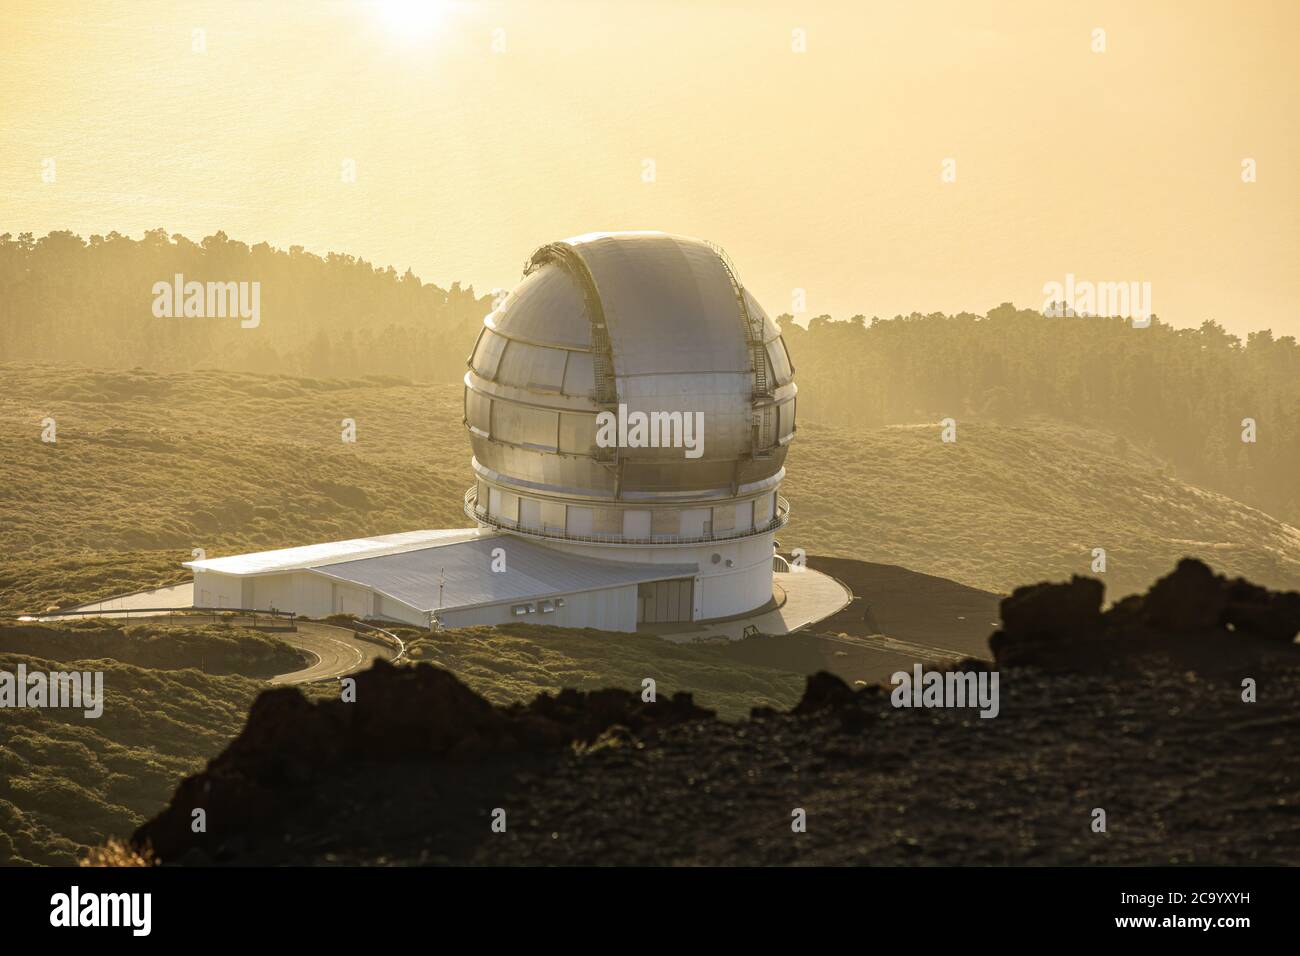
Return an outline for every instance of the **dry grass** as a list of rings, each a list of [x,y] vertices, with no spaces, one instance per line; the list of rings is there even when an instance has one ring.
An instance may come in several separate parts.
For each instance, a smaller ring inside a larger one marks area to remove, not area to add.
[[[0,608],[28,610],[180,581],[192,548],[205,548],[208,556],[419,528],[464,526],[460,497],[471,480],[458,388],[375,379],[322,381],[221,372],[173,374],[0,366],[7,385],[0,399],[0,557]],[[1135,454],[1116,456],[1110,437],[1070,426],[1034,422],[1015,426],[963,423],[957,444],[941,444],[935,424],[863,430],[804,423],[792,450],[784,492],[794,506],[794,519],[781,537],[784,547],[899,564],[995,591],[1027,581],[1087,573],[1094,546],[1108,549],[1107,591],[1112,597],[1141,588],[1187,553],[1272,587],[1300,586],[1300,532],[1253,509],[1170,478],[1158,462]],[[58,422],[58,444],[41,443],[39,422],[48,415]],[[357,444],[339,441],[343,417],[357,421]]]
[[[0,366],[0,610],[42,609],[180,581],[193,547],[211,556],[371,534],[465,525],[459,501],[471,478],[458,389],[378,379],[320,381],[220,372],[162,373]],[[863,431],[803,423],[790,457],[785,492],[795,509],[782,546],[907,566],[991,590],[1088,571],[1092,547],[1108,549],[1108,597],[1143,588],[1186,553],[1201,556],[1217,569],[1275,587],[1300,586],[1300,532],[1252,509],[1168,478],[1157,461],[1116,455],[1108,436],[1043,423],[961,426],[959,443],[944,446],[934,425]],[[239,731],[260,680],[105,661],[108,704],[99,722],[50,711],[10,711],[0,723],[0,863],[73,863],[159,809],[181,777],[196,770]],[[720,646],[679,647],[648,637],[513,627],[452,632],[415,639],[411,657],[448,667],[489,698],[504,703],[562,687],[640,686],[641,678],[654,675],[661,695],[687,689],[725,717],[739,717],[755,706],[787,707],[798,699],[804,676],[745,663]],[[58,443],[40,442],[40,421],[49,415],[57,420]],[[356,419],[358,443],[340,442],[342,418]],[[28,666],[55,663],[24,646]],[[15,668],[20,656],[0,650],[0,667]],[[93,859],[115,859],[106,848]]]
[[[938,424],[859,430],[814,424],[802,425],[786,465],[790,477],[783,491],[793,504],[792,520],[780,536],[784,548],[804,547],[808,552],[899,565],[999,593],[1033,581],[1091,574],[1092,548],[1105,548],[1108,568],[1102,577],[1110,600],[1143,590],[1185,556],[1198,556],[1219,571],[1274,588],[1300,588],[1300,531],[1238,501],[1185,484],[1169,475],[1160,462],[1134,453],[1118,456],[1108,435],[1042,420],[1010,427],[976,423],[959,424],[957,443],[941,443]]]
[[[78,863],[83,867],[145,868],[157,865],[157,861],[149,854],[143,853],[122,840],[112,838],[104,845],[90,848],[84,857]]]
[[[698,704],[716,710],[721,718],[733,720],[747,716],[752,707],[765,706],[787,709],[799,701],[806,675],[744,662],[730,645],[719,643],[678,645],[650,635],[616,634],[592,630],[577,631],[537,625],[509,625],[501,627],[478,627],[438,632],[420,637],[407,645],[411,660],[432,663],[456,673],[470,688],[497,704],[524,702],[543,692],[555,693],[564,688],[594,690],[614,686],[641,690],[644,678],[654,678],[657,696],[665,698],[679,691],[692,692]]]
[[[239,732],[252,701],[266,684],[246,677],[207,675],[196,669],[156,670],[103,659],[84,662],[61,661],[0,651],[0,670],[15,672],[22,662],[30,672],[77,668],[102,671],[105,699],[102,717],[87,720],[81,711],[61,709],[10,709],[0,719],[0,865],[75,865],[89,847],[103,844],[111,837],[124,836],[164,805],[180,779],[199,770]]]

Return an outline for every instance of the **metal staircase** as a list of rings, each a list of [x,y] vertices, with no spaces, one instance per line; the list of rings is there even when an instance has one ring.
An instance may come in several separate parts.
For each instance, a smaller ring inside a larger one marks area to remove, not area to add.
[[[762,319],[751,314],[746,302],[743,285],[739,281],[735,267],[725,250],[713,242],[707,242],[708,246],[718,257],[724,268],[736,299],[746,338],[753,378],[752,405],[752,454],[755,459],[766,459],[772,457],[774,445],[768,438],[776,436],[772,418],[774,411],[774,397],[769,376],[769,364],[764,341],[764,329]]]
[[[555,262],[576,278],[582,291],[591,331],[591,345],[595,386],[591,396],[593,401],[605,410],[617,413],[618,396],[611,342],[602,303],[594,279],[582,257],[574,247],[563,241],[542,246],[531,257],[525,269],[525,275],[549,262]],[[595,461],[615,471],[616,490],[619,483],[619,449],[615,446],[601,448],[597,446],[595,450]]]

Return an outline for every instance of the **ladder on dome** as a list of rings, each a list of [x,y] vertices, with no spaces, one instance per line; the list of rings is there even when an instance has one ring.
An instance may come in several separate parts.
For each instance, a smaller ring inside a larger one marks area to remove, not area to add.
[[[617,393],[608,328],[602,310],[598,318],[594,317],[591,322],[591,341],[595,387],[592,399],[605,410],[613,412],[617,417]],[[597,462],[614,470],[616,483],[619,479],[618,464],[618,448],[616,444],[605,447],[597,446],[595,455]]]
[[[591,323],[593,365],[596,387],[592,398],[606,411],[613,412],[617,419],[617,395],[615,390],[613,369],[610,359],[610,349],[608,331],[603,321],[598,322]],[[621,481],[617,443],[607,446],[596,445],[595,458],[598,463],[614,471],[617,498]]]
[[[767,437],[773,434],[772,417],[774,409],[774,396],[768,374],[769,365],[764,340],[764,326],[760,317],[752,315],[746,303],[744,289],[738,278],[737,272],[729,256],[722,247],[712,242],[706,243],[718,257],[723,266],[737,302],[746,337],[754,383],[751,401],[754,412],[752,430],[752,453],[755,460],[772,458],[773,446],[767,443]]]
[[[539,248],[529,259],[524,271],[526,275],[545,263],[554,262],[575,277],[581,289],[590,326],[591,352],[593,360],[594,388],[591,394],[592,400],[604,410],[617,414],[617,386],[612,358],[612,348],[603,307],[594,279],[581,255],[568,242],[556,242]],[[616,444],[608,447],[596,446],[594,458],[598,463],[614,472],[615,496],[619,496],[621,477],[619,450]]]

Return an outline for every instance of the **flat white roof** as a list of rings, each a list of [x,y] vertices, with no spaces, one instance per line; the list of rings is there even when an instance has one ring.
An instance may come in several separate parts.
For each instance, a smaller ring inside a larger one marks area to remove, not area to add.
[[[190,569],[244,576],[252,576],[295,571],[307,571],[374,590],[422,612],[469,608],[512,601],[522,601],[673,578],[691,577],[698,573],[698,564],[646,564],[598,559],[567,553],[526,539],[485,528],[417,531],[185,562]],[[503,548],[506,571],[493,571],[496,548]]]
[[[184,562],[183,566],[193,569],[236,575],[253,575],[314,568],[371,557],[398,554],[410,551],[453,544],[478,538],[495,536],[497,532],[481,529],[443,529],[414,531],[215,558]]]
[[[654,581],[695,576],[698,564],[649,564],[604,560],[566,553],[513,535],[486,535],[436,547],[362,558],[312,570],[333,579],[370,588],[422,612],[468,608],[571,594]],[[496,549],[502,549],[506,570],[493,571]]]

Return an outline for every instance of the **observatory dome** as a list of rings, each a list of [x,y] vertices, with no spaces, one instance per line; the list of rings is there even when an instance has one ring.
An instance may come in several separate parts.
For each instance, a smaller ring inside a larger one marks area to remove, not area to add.
[[[522,280],[486,319],[465,374],[465,420],[472,448],[476,484],[465,494],[466,513],[480,523],[615,560],[654,560],[644,549],[667,549],[661,560],[697,559],[728,571],[754,558],[724,557],[713,547],[687,554],[692,546],[759,537],[770,598],[773,531],[785,521],[786,505],[777,494],[795,424],[794,372],[778,327],[743,286],[723,250],[701,240],[655,232],[594,233],[542,246],[528,260]],[[609,553],[608,546],[641,549],[636,557]],[[638,415],[651,426],[636,432]]]
[[[778,514],[759,505],[759,522],[705,519],[709,527],[683,527],[677,514],[654,515],[649,528],[628,528],[621,515],[593,514],[590,529],[558,509],[573,502],[620,511],[756,498],[774,492],[784,474],[785,452],[794,431],[794,374],[779,328],[741,283],[722,250],[702,241],[660,233],[594,233],[541,247],[527,262],[523,280],[486,319],[465,376],[465,419],[472,445],[477,516],[503,519],[508,526],[537,532],[661,541],[762,527]],[[621,415],[636,421],[636,412],[691,416],[702,428],[695,450],[674,446],[602,446],[598,441],[598,412]]]
[[[783,609],[790,584],[825,578],[814,573],[774,579],[774,570],[793,570],[775,551],[775,535],[790,511],[778,492],[795,426],[796,385],[781,331],[744,287],[723,251],[705,241],[655,232],[594,233],[542,246],[528,259],[521,282],[486,317],[464,375],[464,420],[473,450],[474,485],[464,494],[464,509],[476,528],[406,532],[187,562],[194,572],[194,604],[204,608],[288,609],[317,618],[340,613],[430,626],[498,625],[518,620],[626,632],[649,628],[670,639],[695,640],[774,624],[780,634],[809,621],[810,609],[843,607],[852,595],[825,580]]]

